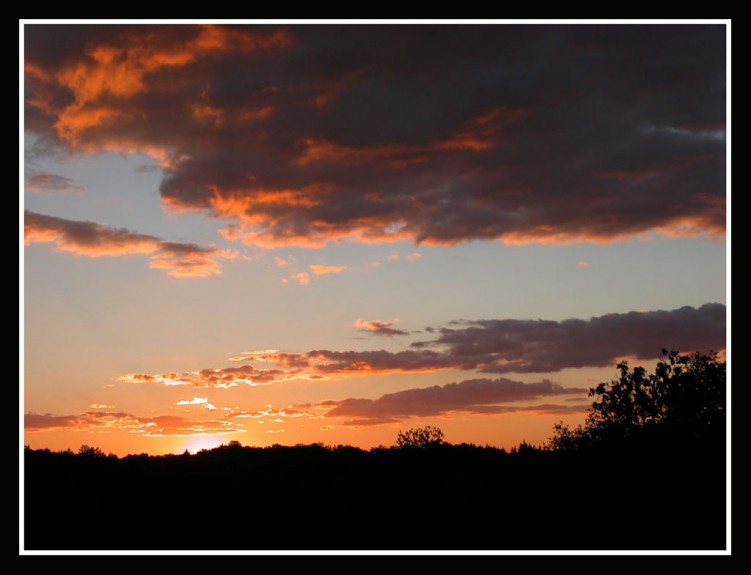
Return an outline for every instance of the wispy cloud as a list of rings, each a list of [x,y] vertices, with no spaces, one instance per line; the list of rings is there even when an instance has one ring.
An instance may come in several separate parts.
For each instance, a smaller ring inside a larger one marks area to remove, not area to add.
[[[276,266],[279,267],[285,267],[289,265],[294,262],[294,257],[290,256],[286,259],[282,257],[275,257],[274,260]]]
[[[250,365],[243,365],[236,367],[214,368],[207,368],[192,372],[172,372],[152,375],[148,374],[133,373],[120,376],[116,379],[122,383],[141,384],[152,384],[170,386],[192,385],[201,388],[229,388],[241,385],[255,386],[272,384],[293,379],[307,378],[307,376],[297,370],[267,369],[260,369]]]
[[[398,319],[386,320],[371,320],[357,319],[354,323],[355,327],[361,328],[361,331],[367,331],[377,335],[391,336],[398,335],[407,335],[409,332],[392,327],[394,323],[398,322]]]
[[[287,284],[291,281],[303,286],[310,285],[313,276],[319,276],[340,273],[347,271],[349,268],[345,266],[329,265],[313,264],[308,266],[310,272],[304,271],[294,273],[287,277],[281,279],[282,283]],[[277,263],[280,267],[285,266],[291,262],[283,260],[283,264]]]
[[[214,246],[202,247],[192,243],[168,242],[154,236],[132,232],[124,228],[115,228],[92,222],[71,220],[36,213],[26,210],[24,224],[25,244],[40,242],[54,243],[56,250],[88,257],[111,257],[137,254],[150,255],[150,268],[166,270],[169,275],[176,277],[205,277],[221,274],[220,259],[234,259],[238,253],[234,250],[223,250]]]
[[[82,185],[73,179],[61,175],[33,170],[28,170],[25,175],[25,180],[24,187],[25,191],[38,192],[71,193],[81,193],[86,189]]]
[[[204,408],[212,411],[217,409],[215,405],[208,401],[208,398],[204,397],[195,397],[191,400],[179,400],[176,404],[180,406],[191,405],[200,405]]]
[[[348,268],[347,266],[327,265],[322,265],[314,264],[309,266],[310,271],[315,275],[324,275],[336,273],[341,273],[347,270]]]
[[[300,272],[292,275],[289,279],[293,280],[300,285],[310,285],[310,275],[306,272]]]
[[[312,411],[295,407],[289,407],[278,409],[269,404],[260,410],[234,410],[229,416],[234,419],[269,419],[270,421],[279,420],[282,418],[317,417],[317,414]]]

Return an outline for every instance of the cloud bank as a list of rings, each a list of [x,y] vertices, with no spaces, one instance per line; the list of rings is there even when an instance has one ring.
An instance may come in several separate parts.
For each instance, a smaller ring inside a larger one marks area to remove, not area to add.
[[[54,145],[81,152],[140,152],[158,159],[165,173],[159,189],[164,207],[205,212],[221,221],[223,237],[259,246],[318,245],[346,238],[370,243],[403,239],[445,246],[475,239],[498,239],[508,243],[589,241],[610,242],[649,234],[719,236],[725,234],[725,27],[721,25],[493,25],[347,26],[37,25],[25,25],[25,129]]]
[[[410,349],[394,352],[384,350],[354,351],[311,350],[304,354],[274,351],[250,352],[236,359],[268,362],[287,368],[293,368],[321,374],[343,374],[434,371],[444,369],[476,370],[482,373],[549,373],[568,368],[599,367],[613,365],[624,358],[651,359],[657,357],[663,348],[686,352],[725,349],[726,307],[718,303],[709,303],[697,308],[686,306],[678,309],[607,314],[587,320],[571,319],[561,321],[504,319],[464,322],[467,327],[438,329],[438,338],[412,343]]]
[[[662,348],[687,352],[725,349],[726,307],[718,303],[709,303],[697,308],[686,306],[678,309],[607,314],[587,320],[571,319],[560,321],[532,320],[483,320],[468,322],[468,326],[459,329],[443,328],[435,340],[412,343],[413,347],[419,349],[435,346],[446,347],[446,355],[487,373],[524,372],[552,372],[567,368],[608,366],[625,357],[644,359],[655,358]]]
[[[684,352],[725,350],[726,306],[718,303],[709,303],[697,308],[686,306],[679,309],[607,314],[586,320],[570,319],[561,321],[501,319],[451,323],[464,327],[425,330],[437,335],[435,339],[411,343],[410,349],[398,351],[375,350],[359,351],[313,350],[303,353],[274,350],[247,351],[229,360],[236,362],[250,362],[236,367],[207,368],[194,372],[172,372],[154,375],[134,373],[120,376],[118,381],[135,384],[190,385],[197,387],[231,388],[240,385],[265,385],[297,379],[311,380],[342,376],[394,373],[428,372],[451,369],[495,374],[516,373],[554,373],[567,368],[608,367],[626,358],[649,360],[658,357],[663,348]],[[384,329],[376,325],[369,330]],[[274,367],[257,367],[255,363]]]

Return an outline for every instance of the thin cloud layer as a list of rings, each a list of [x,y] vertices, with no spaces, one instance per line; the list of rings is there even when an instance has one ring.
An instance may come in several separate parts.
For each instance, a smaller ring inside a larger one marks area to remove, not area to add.
[[[194,372],[185,372],[181,373],[173,372],[152,375],[148,374],[133,373],[120,376],[116,379],[122,383],[141,384],[154,384],[168,386],[175,386],[192,385],[199,388],[231,388],[242,384],[250,386],[268,385],[293,379],[303,379],[311,377],[298,370],[266,369],[260,369],[250,365],[244,365],[236,367],[216,368],[207,368]]]
[[[270,405],[266,405],[262,410],[242,410],[234,411],[229,417],[236,419],[268,419],[274,422],[281,423],[285,421],[281,418],[317,417],[317,414],[311,411],[293,407],[289,407],[278,409],[274,408]]]
[[[160,191],[164,206],[207,213],[222,221],[224,237],[260,246],[300,245],[317,246],[344,238],[373,243],[401,239],[444,245],[475,239],[498,239],[508,242],[610,242],[649,234],[723,236],[725,229],[725,29],[722,25],[464,26],[256,26],[25,25],[25,128],[39,137],[65,148],[92,153],[104,150],[147,153],[158,160],[165,171]]]
[[[38,192],[79,193],[84,192],[84,187],[73,179],[56,174],[32,170],[28,170],[25,176],[24,187],[25,191]]]
[[[34,432],[60,430],[99,432],[123,431],[141,434],[148,437],[216,435],[245,432],[244,425],[226,419],[214,420],[193,420],[181,417],[166,415],[151,417],[143,417],[121,412],[116,413],[95,411],[91,411],[76,415],[58,415],[27,413],[24,417],[24,424],[26,432]]]
[[[347,266],[335,265],[324,265],[314,264],[309,266],[310,271],[315,275],[324,275],[336,273],[341,273],[347,270]]]
[[[204,247],[191,243],[168,242],[154,236],[135,233],[123,228],[115,228],[92,222],[71,220],[36,213],[26,210],[24,222],[24,241],[26,245],[36,242],[53,242],[57,250],[88,257],[121,256],[136,254],[150,255],[150,268],[166,270],[169,275],[176,277],[205,277],[222,274],[219,259],[233,259],[236,255],[235,250],[223,250],[214,246]]]
[[[580,388],[565,388],[546,380],[534,383],[524,383],[504,378],[494,380],[486,379],[475,379],[424,388],[410,389],[384,395],[377,399],[346,399],[338,402],[328,401],[323,404],[330,409],[326,413],[326,417],[353,417],[364,420],[368,424],[379,422],[389,422],[410,417],[426,417],[444,415],[450,412],[463,412],[481,414],[502,413],[512,411],[531,411],[539,409],[546,413],[559,408],[561,412],[575,410],[586,410],[590,406],[552,406],[548,405],[523,407],[504,405],[512,402],[537,400],[544,397],[570,395],[586,396],[588,390]]]
[[[204,408],[212,411],[217,409],[215,405],[208,401],[208,398],[204,397],[199,397],[195,396],[192,400],[180,400],[175,404],[180,406],[193,405],[200,405]]]

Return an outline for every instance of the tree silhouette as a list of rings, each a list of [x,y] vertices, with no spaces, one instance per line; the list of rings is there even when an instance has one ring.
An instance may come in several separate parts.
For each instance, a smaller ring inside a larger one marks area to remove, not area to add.
[[[78,454],[87,457],[93,457],[102,458],[107,456],[99,447],[94,447],[84,444],[79,447]]]
[[[420,428],[412,428],[403,433],[400,431],[397,437],[396,444],[398,448],[413,447],[422,448],[439,445],[444,442],[444,434],[439,428],[431,426],[427,426]]]
[[[663,359],[656,366],[654,374],[641,367],[630,368],[625,361],[618,364],[619,377],[608,384],[602,383],[591,389],[589,395],[596,398],[584,425],[572,429],[560,423],[556,425],[548,447],[555,449],[569,449],[588,444],[626,439],[640,433],[658,432],[665,434],[701,437],[724,430],[726,364],[718,359],[717,354],[713,352],[706,354],[697,353],[682,355],[675,351],[668,352],[662,349]]]

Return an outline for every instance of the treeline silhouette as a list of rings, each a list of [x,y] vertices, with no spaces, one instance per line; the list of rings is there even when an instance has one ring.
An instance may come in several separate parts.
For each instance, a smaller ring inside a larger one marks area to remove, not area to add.
[[[583,426],[573,429],[557,424],[548,445],[534,446],[524,443],[508,451],[494,447],[447,443],[439,429],[429,427],[400,432],[395,445],[365,450],[350,446],[311,445],[252,447],[235,442],[195,454],[107,456],[96,447],[82,446],[79,453],[25,449],[25,548],[52,550],[249,550],[505,550],[708,550],[725,548],[725,364],[714,355],[667,353],[653,374],[621,363],[619,379],[592,389],[593,409]]]

